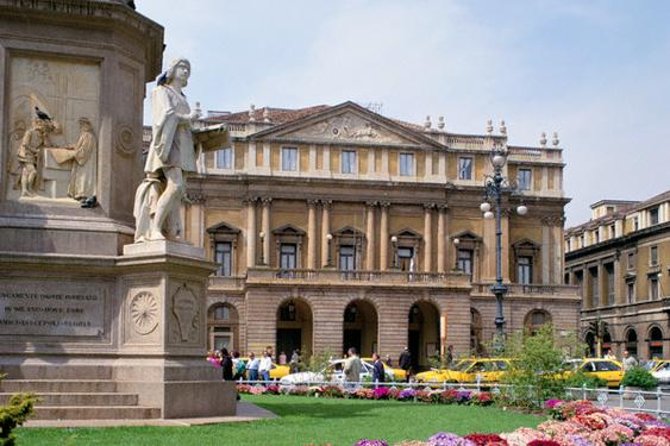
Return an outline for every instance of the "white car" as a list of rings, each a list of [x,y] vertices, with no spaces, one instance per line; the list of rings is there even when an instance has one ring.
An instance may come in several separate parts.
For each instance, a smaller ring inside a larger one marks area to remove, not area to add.
[[[280,385],[285,385],[308,384],[325,382],[344,383],[344,371],[343,371],[345,359],[338,359],[336,360],[331,360],[329,365],[319,372],[302,372],[290,374],[283,377],[279,380]],[[373,374],[373,364],[361,359],[362,367],[360,377],[360,381],[371,381]],[[387,381],[393,381],[393,375],[390,370],[386,370],[386,377]]]
[[[670,361],[663,361],[657,365],[651,372],[654,377],[658,379],[660,384],[666,385],[670,384]]]

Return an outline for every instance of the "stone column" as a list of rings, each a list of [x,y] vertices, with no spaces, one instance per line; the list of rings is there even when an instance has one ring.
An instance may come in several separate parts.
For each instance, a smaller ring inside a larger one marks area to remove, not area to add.
[[[327,200],[321,200],[322,207],[321,224],[321,266],[328,266],[329,249],[333,250],[331,245],[330,247],[331,240],[328,239],[328,234],[330,234],[330,208],[333,201]],[[332,252],[329,254],[332,256]]]
[[[438,208],[437,247],[437,273],[444,273],[446,270],[446,238],[445,225],[447,206],[445,205],[440,205]]]
[[[316,268],[316,239],[317,235],[316,220],[316,208],[317,200],[307,200],[308,212],[308,241],[307,264],[307,268],[312,270]]]
[[[424,206],[424,239],[425,243],[424,250],[424,259],[423,272],[432,272],[432,210],[436,205],[433,203],[425,203]]]
[[[377,204],[377,202],[366,202],[367,214],[367,219],[366,236],[367,240],[366,255],[366,270],[374,270],[375,268],[374,256],[375,250],[375,239],[374,235],[375,223],[375,207]]]
[[[387,270],[389,266],[388,257],[388,244],[389,240],[388,219],[388,215],[390,204],[389,202],[380,202],[380,208],[381,212],[380,219],[380,262],[379,269],[383,271]]]
[[[262,249],[263,263],[270,266],[270,251],[271,233],[270,210],[272,198],[268,197],[262,199],[261,229],[264,236],[262,242]]]
[[[247,241],[247,268],[251,268],[255,266],[256,262],[256,239],[257,235],[256,212],[256,203],[257,199],[255,197],[247,200],[247,231],[246,235]]]

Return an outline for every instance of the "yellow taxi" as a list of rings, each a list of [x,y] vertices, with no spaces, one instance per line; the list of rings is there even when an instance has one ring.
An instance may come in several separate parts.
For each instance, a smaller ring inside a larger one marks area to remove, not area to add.
[[[572,373],[579,371],[583,372],[586,376],[594,376],[606,381],[608,387],[618,387],[623,377],[624,373],[622,365],[619,361],[601,358],[584,358],[582,359],[575,359],[569,360],[564,363],[564,367],[568,376]]]
[[[399,382],[403,382],[406,378],[406,374],[405,370],[398,368],[394,368],[390,366],[382,360],[384,367],[385,372],[387,376],[393,374],[393,381]],[[370,364],[374,364],[374,360],[370,357],[365,357],[360,359]]]
[[[441,384],[446,381],[448,377],[447,372],[461,366],[461,364],[466,363],[472,363],[475,359],[461,359],[456,362],[451,368],[447,369],[442,369],[432,368],[431,370],[423,372],[416,374],[414,378],[418,383],[437,384],[437,383]]]
[[[510,368],[511,362],[509,358],[478,358],[470,361],[465,361],[459,364],[451,370],[447,370],[446,377],[446,382],[469,383],[481,382],[484,383],[492,383],[499,382],[509,368]]]

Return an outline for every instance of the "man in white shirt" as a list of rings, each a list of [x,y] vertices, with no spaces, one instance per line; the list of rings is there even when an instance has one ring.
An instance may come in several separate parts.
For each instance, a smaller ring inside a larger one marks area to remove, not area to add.
[[[254,353],[250,352],[249,356],[249,360],[246,366],[248,373],[248,381],[257,381],[259,376],[259,371],[260,359],[256,358]]]
[[[263,357],[260,361],[259,366],[259,373],[261,378],[265,381],[270,381],[270,371],[272,368],[272,359],[269,352],[265,350]]]

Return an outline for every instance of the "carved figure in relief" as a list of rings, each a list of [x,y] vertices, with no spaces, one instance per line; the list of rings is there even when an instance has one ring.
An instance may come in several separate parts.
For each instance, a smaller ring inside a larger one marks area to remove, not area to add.
[[[74,146],[68,148],[73,151],[72,158],[72,167],[70,179],[68,187],[68,196],[82,202],[90,201],[96,194],[96,175],[97,141],[91,122],[86,118],[79,118],[80,134],[78,141]]]
[[[152,92],[152,138],[145,167],[146,177],[138,188],[135,196],[134,215],[136,219],[135,241],[156,240],[165,239],[165,235],[172,239],[181,236],[181,225],[179,213],[179,206],[185,195],[185,178],[189,172],[196,172],[196,159],[192,131],[192,122],[200,116],[198,110],[191,111],[182,89],[187,86],[191,70],[190,62],[186,59],[181,58],[172,62],[166,71],[158,77],[156,89]]]
[[[10,153],[9,162],[7,165],[7,172],[10,177],[14,177],[12,183],[12,188],[16,190],[21,187],[21,179],[22,167],[18,159],[18,151],[26,131],[26,126],[24,120],[16,120],[13,129],[10,133],[9,142]]]
[[[39,117],[34,118],[31,126],[24,135],[17,154],[17,159],[21,167],[21,175],[20,180],[21,196],[26,197],[35,196],[42,183],[42,171],[44,152],[45,147],[51,146],[49,136],[55,130],[55,126],[47,115],[47,119],[43,119]]]

